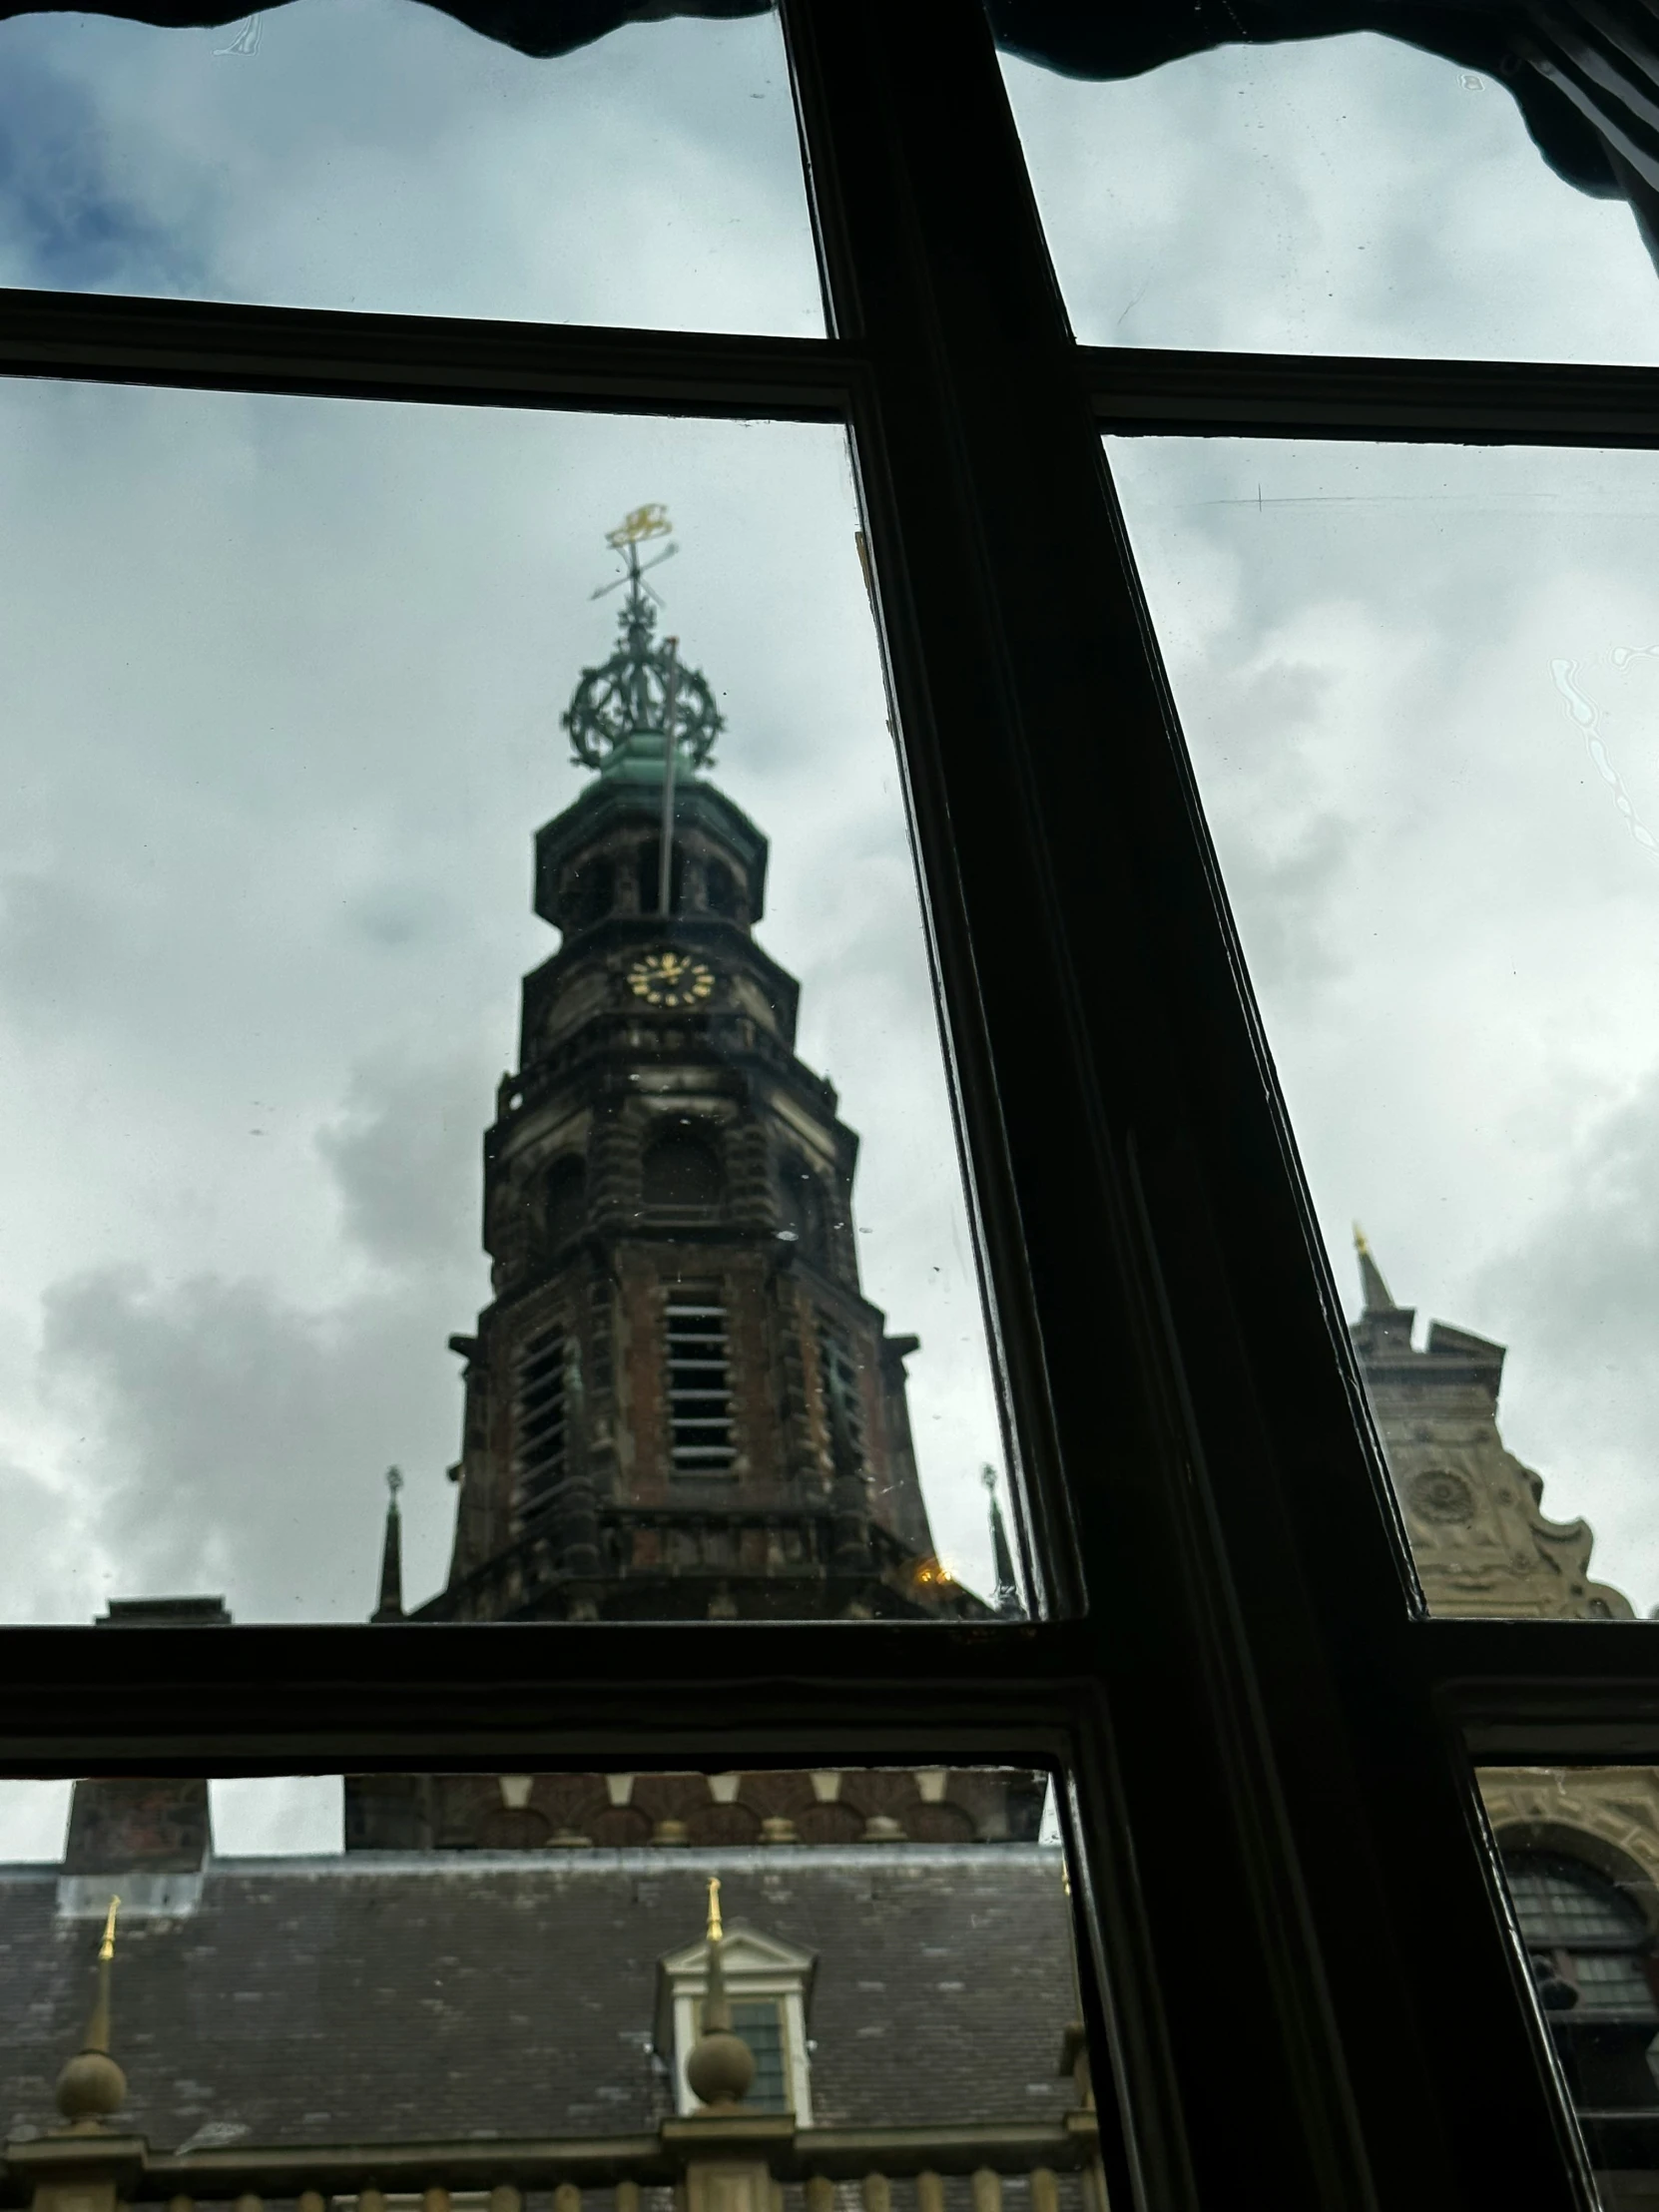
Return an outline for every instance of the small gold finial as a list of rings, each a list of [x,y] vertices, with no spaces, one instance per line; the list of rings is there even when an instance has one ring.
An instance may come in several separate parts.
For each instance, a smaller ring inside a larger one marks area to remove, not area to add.
[[[1355,1248],[1358,1254],[1367,1257],[1371,1256],[1371,1248],[1361,1225],[1357,1221],[1353,1225],[1353,1232]]]
[[[719,1942],[725,1939],[721,1912],[721,1885],[719,1877],[710,1877],[708,1884],[708,1913],[707,1939],[711,1942]]]
[[[125,2074],[111,2054],[111,1987],[116,1918],[120,1900],[112,1895],[98,1953],[96,1997],[80,2051],[67,2062],[59,2074],[55,2093],[58,2108],[74,2133],[102,2132],[104,2120],[124,2103],[128,2092]]]

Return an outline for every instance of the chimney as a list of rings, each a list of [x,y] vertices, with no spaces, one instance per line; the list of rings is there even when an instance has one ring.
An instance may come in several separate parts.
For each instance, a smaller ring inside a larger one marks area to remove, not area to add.
[[[207,1782],[203,1776],[102,1776],[77,1780],[72,1798],[65,1855],[58,1885],[57,1912],[59,1919],[104,1919],[112,1893],[120,1893],[123,1915],[132,1919],[185,1917],[196,1910],[213,1844]],[[221,1597],[111,1600],[106,1614],[94,1624],[101,1628],[205,1628],[229,1625],[231,1617]]]

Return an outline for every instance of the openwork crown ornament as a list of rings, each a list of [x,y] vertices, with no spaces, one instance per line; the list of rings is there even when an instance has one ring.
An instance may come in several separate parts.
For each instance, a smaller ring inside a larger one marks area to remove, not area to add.
[[[626,558],[626,595],[619,615],[620,643],[608,662],[583,671],[560,723],[571,740],[575,761],[599,769],[632,738],[650,735],[661,743],[671,722],[678,758],[695,770],[709,764],[724,721],[703,673],[676,661],[673,641],[657,641],[655,595],[644,581],[645,569],[659,563],[640,563],[639,544],[667,533],[669,520],[660,505],[636,509],[607,539]],[[674,548],[671,544],[657,561],[667,558]]]

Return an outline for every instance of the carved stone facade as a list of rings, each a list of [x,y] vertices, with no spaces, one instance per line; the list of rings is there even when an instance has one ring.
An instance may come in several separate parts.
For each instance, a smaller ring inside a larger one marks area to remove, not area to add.
[[[346,1796],[348,1850],[502,1850],[663,1848],[734,1849],[758,1845],[954,1844],[1035,1841],[1042,1813],[1042,1777],[941,1770],[847,1770],[704,1774],[358,1777]]]
[[[1495,1836],[1502,1847],[1563,1853],[1595,1868],[1639,1904],[1653,1931],[1659,1934],[1659,1771],[1635,1767],[1573,1770],[1487,1769],[1480,1774],[1481,1795]]]
[[[1436,1321],[1430,1324],[1423,1350],[1412,1348],[1414,1311],[1396,1306],[1370,1251],[1361,1245],[1364,1309],[1352,1332],[1429,1611],[1459,1616],[1630,1619],[1633,1609],[1621,1593],[1589,1577],[1592,1532],[1584,1521],[1553,1522],[1541,1511],[1542,1479],[1504,1448],[1495,1418],[1505,1348]]]
[[[1608,2207],[1647,2202],[1659,2154],[1659,1768],[1485,1769],[1476,1777],[1491,1830],[1501,1855],[1539,1997]],[[1359,1240],[1364,1309],[1352,1333],[1428,1607],[1440,1614],[1592,1621],[1634,1617],[1622,1593],[1590,1577],[1592,1533],[1585,1522],[1555,1523],[1542,1513],[1542,1479],[1504,1448],[1496,1420],[1504,1348],[1435,1321],[1420,1352],[1412,1347],[1413,1312],[1396,1305],[1363,1239]]]

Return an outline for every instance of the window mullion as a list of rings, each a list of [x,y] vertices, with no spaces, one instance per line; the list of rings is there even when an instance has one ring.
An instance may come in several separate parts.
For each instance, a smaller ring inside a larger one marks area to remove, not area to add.
[[[1064,1601],[1073,1531],[1085,1570],[1112,1768],[1079,1777],[1080,1840],[1137,2157],[1167,2201],[1180,2201],[1187,2154],[1201,2194],[1264,2170],[1284,2206],[1454,2200],[1475,2181],[1564,2205],[1580,2202],[1467,1830],[1464,1784],[1422,1687],[1396,1659],[1408,1598],[1340,1326],[1311,1254],[1310,1220],[1200,820],[981,13],[971,0],[895,12],[865,0],[785,0],[833,327],[864,348],[871,380],[854,431],[879,609],[985,1234],[1025,1446],[1040,1582]],[[1417,1959],[1428,1951],[1460,2005],[1428,2017]]]
[[[1659,443],[1659,371],[1648,367],[1304,356],[1099,347],[1080,349],[1078,358],[1102,427],[1123,432],[1353,438],[1371,440],[1650,447]]]
[[[683,412],[712,416],[841,420],[860,364],[853,350],[822,340],[544,324],[0,289],[0,374],[462,404]]]

